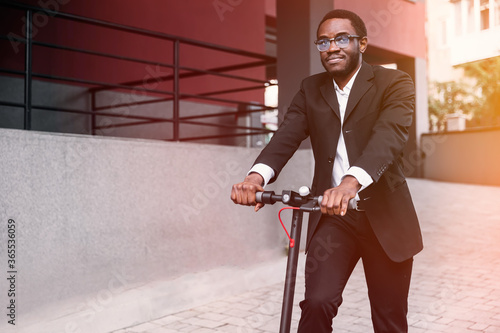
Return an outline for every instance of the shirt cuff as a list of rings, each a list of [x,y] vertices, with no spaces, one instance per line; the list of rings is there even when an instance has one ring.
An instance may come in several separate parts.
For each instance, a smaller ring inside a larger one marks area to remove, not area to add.
[[[247,175],[253,172],[260,174],[263,178],[264,179],[264,183],[263,187],[265,187],[268,183],[274,176],[275,174],[274,170],[270,167],[264,164],[260,163],[256,164],[255,164],[247,174]]]
[[[350,175],[356,178],[360,184],[362,186],[361,187],[359,191],[365,190],[364,189],[373,183],[373,180],[369,174],[363,169],[359,167],[354,166],[350,168],[342,178],[342,179],[348,175]]]

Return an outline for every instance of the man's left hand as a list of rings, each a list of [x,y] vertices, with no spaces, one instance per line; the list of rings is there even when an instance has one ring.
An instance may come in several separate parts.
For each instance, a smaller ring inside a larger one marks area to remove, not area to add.
[[[339,215],[344,216],[347,211],[349,202],[353,197],[354,199],[361,186],[355,177],[349,175],[344,178],[339,186],[329,189],[324,192],[323,197],[321,204],[321,211],[323,214],[334,215]]]

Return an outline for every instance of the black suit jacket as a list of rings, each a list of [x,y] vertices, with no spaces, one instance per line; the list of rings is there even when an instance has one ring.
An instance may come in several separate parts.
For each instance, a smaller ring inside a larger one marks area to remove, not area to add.
[[[415,102],[415,94],[413,82],[407,73],[378,66],[371,66],[364,61],[352,87],[346,109],[343,128],[341,128],[339,107],[331,76],[326,72],[311,76],[302,81],[300,90],[294,98],[282,123],[270,142],[259,155],[255,163],[263,163],[274,169],[275,173],[272,183],[304,139],[310,136],[315,163],[312,193],[319,196],[327,189],[332,187],[332,172],[340,131],[343,130],[350,165],[362,168],[373,178],[374,183],[359,193],[371,225],[380,243],[387,254],[393,261],[400,262],[410,258],[422,249],[422,237],[417,217],[403,171],[402,151],[407,141],[409,128],[412,122]],[[306,250],[317,227],[321,213],[310,213]]]

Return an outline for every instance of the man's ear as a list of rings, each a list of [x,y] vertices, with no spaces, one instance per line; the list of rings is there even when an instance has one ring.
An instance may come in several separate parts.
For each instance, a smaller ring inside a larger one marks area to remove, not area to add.
[[[368,45],[368,40],[366,36],[364,37],[362,37],[359,42],[359,48],[361,53],[363,53],[365,52]]]

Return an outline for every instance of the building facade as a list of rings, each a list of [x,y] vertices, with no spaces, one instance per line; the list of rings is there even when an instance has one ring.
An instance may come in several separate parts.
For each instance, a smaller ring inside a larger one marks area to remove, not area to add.
[[[428,75],[430,81],[452,81],[462,77],[462,71],[456,70],[456,66],[489,58],[500,56],[500,0],[435,0],[427,2],[428,65]]]

